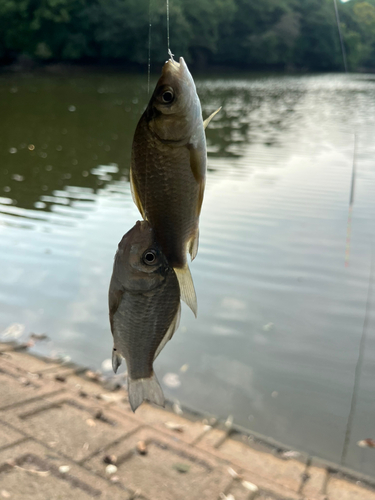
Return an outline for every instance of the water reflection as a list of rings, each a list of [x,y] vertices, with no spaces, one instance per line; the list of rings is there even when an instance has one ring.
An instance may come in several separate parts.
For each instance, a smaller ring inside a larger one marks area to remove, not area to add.
[[[179,384],[166,386],[165,394],[194,408],[209,411],[224,418],[232,414],[236,423],[331,460],[338,460],[341,454],[364,315],[375,209],[374,137],[375,125],[375,88],[373,79],[364,75],[335,75],[283,77],[239,76],[196,79],[205,117],[221,105],[223,109],[208,128],[209,172],[202,216],[199,254],[192,267],[199,303],[199,316],[197,320],[184,308],[180,329],[155,363],[159,378],[176,373]],[[98,369],[111,353],[106,295],[116,244],[139,216],[131,198],[128,176],[133,131],[147,100],[145,78],[126,74],[92,74],[82,75],[0,75],[1,122],[0,129],[0,256],[4,266],[0,275],[0,332],[10,328],[24,338],[32,332],[49,334],[50,340],[33,347],[39,352],[53,352]],[[371,417],[374,412],[375,341],[372,329],[368,339],[355,423],[347,464],[372,474],[374,460],[371,450],[357,448],[356,442],[372,436]],[[354,130],[358,136],[357,183],[353,215],[350,266],[345,269],[344,258],[353,150]]]

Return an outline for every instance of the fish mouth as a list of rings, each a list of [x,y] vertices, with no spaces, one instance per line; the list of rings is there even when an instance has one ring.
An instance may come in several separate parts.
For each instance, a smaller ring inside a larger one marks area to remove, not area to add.
[[[179,73],[182,74],[189,70],[188,69],[185,61],[183,57],[179,57],[179,62],[175,61],[172,56],[170,59],[166,61],[163,67],[162,71],[162,75],[165,76],[171,75],[175,75]]]

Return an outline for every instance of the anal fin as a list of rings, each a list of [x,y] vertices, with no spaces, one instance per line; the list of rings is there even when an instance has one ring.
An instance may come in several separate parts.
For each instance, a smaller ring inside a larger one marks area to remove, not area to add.
[[[115,348],[113,348],[112,355],[112,365],[114,373],[117,373],[117,371],[122,362],[122,358],[120,354],[119,355]]]
[[[187,263],[184,268],[174,268],[179,284],[180,288],[181,299],[187,304],[196,317],[197,315],[197,302],[195,290],[190,270]]]

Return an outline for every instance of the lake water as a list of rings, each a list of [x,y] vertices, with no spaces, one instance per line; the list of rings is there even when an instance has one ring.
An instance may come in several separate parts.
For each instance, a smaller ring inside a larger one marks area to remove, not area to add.
[[[258,76],[257,75],[197,77],[196,81],[205,117],[222,104],[223,109],[207,130],[209,169],[200,226],[200,248],[191,268],[198,296],[198,319],[184,305],[180,328],[154,364],[167,398],[223,418],[233,414],[235,423],[267,435],[294,447],[333,461],[340,461],[350,407],[368,292],[375,214],[375,75]],[[32,332],[49,334],[50,342],[37,344],[32,351],[64,355],[81,364],[97,369],[111,356],[112,341],[108,323],[107,292],[117,243],[140,216],[132,201],[128,177],[132,136],[147,99],[147,77],[97,71],[88,73],[30,75],[0,74],[0,330],[24,340]],[[369,315],[366,342],[348,456],[347,465],[373,475],[375,452],[357,447],[357,440],[375,437],[375,336],[374,293]],[[355,133],[357,138],[355,193],[347,246],[349,207]],[[170,387],[164,382],[172,379],[179,387]]]

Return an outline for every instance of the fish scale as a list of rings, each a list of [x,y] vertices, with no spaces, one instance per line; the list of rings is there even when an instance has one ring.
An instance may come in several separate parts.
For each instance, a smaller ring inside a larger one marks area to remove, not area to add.
[[[174,270],[169,268],[165,279],[159,287],[152,291],[143,293],[133,293],[125,290],[119,306],[113,318],[114,343],[117,349],[127,361],[127,367],[129,375],[132,379],[147,378],[151,376],[153,372],[152,366],[156,351],[175,316],[180,301],[178,283]]]
[[[199,213],[196,202],[199,192],[199,186],[190,167],[190,152],[187,146],[176,148],[165,144],[150,135],[145,116],[138,125],[133,146],[133,158],[132,165],[137,165],[132,171],[134,183],[141,199],[145,217],[154,229],[157,240],[172,267],[184,267],[186,263],[187,244],[194,235],[198,227]]]

